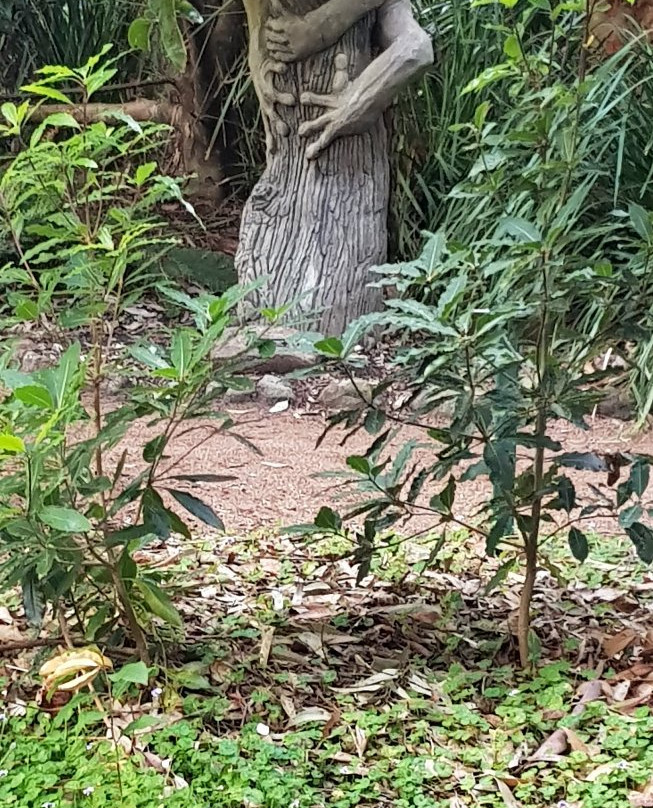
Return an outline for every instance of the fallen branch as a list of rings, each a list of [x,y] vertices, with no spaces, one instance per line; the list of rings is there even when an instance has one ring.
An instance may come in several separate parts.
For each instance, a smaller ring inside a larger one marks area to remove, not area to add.
[[[168,101],[158,101],[147,99],[137,99],[132,101],[117,104],[91,103],[83,105],[51,104],[44,104],[35,108],[30,116],[30,120],[39,123],[50,115],[58,113],[67,113],[80,123],[90,123],[99,121],[116,114],[127,115],[139,122],[151,121],[175,126],[189,114],[178,104],[173,104]]]
[[[41,647],[56,646],[64,643],[64,636],[46,638],[0,643],[0,658],[12,652]]]

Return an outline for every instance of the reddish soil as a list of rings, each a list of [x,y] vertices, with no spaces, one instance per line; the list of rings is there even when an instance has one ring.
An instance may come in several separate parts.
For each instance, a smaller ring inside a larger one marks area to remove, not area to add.
[[[343,431],[333,430],[317,450],[316,443],[325,426],[325,418],[289,412],[272,414],[253,403],[230,410],[238,426],[231,431],[248,438],[261,451],[260,456],[226,433],[212,434],[215,423],[198,424],[195,430],[173,442],[170,462],[178,461],[172,473],[203,473],[232,474],[238,479],[216,485],[199,484],[188,489],[212,506],[223,519],[229,532],[240,532],[265,527],[280,527],[312,521],[320,507],[326,504],[337,508],[344,494],[341,480],[315,476],[320,472],[346,471],[346,456],[364,453],[372,439],[362,430],[342,447]],[[599,453],[638,452],[653,454],[653,434],[634,434],[632,426],[616,420],[597,418],[587,433],[561,422],[555,425],[551,435],[561,442],[566,451],[595,451]],[[492,492],[486,477],[459,485],[454,512],[459,519],[474,522],[478,509],[490,499]],[[598,499],[588,486],[597,486],[614,500],[614,487],[608,487],[605,474],[568,470],[576,485],[579,501],[586,503]],[[150,436],[145,429],[132,432],[127,442],[130,454],[124,470],[125,482],[141,470],[140,448]],[[583,524],[588,531],[615,533],[618,527],[609,519],[590,517]],[[433,521],[432,515],[413,516],[402,530],[410,533],[427,529]],[[422,431],[406,427],[390,448],[390,453],[407,438],[429,442]],[[430,484],[421,501],[427,504],[429,496],[444,486],[443,481]],[[347,501],[359,501],[362,495],[349,488]],[[415,455],[426,460],[430,453],[427,447]]]

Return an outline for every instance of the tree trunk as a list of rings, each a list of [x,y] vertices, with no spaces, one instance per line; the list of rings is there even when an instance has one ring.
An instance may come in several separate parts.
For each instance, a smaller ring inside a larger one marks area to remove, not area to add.
[[[294,107],[279,106],[279,115],[283,122],[273,134],[276,148],[268,151],[267,166],[244,209],[236,265],[240,281],[246,283],[269,275],[268,283],[251,296],[255,307],[277,307],[297,300],[306,325],[328,334],[340,334],[351,320],[380,307],[380,290],[366,286],[375,277],[367,270],[385,260],[387,245],[387,212],[389,193],[389,170],[387,132],[382,116],[365,134],[340,138],[315,160],[306,160],[306,149],[312,139],[298,137],[300,123],[317,118],[324,110],[319,107],[299,104],[299,95],[306,91],[322,94],[332,93],[336,55],[345,54],[349,80],[356,78],[372,59],[373,35],[376,13],[371,13],[349,30],[336,45],[299,63],[289,65],[285,74],[276,78],[276,90],[293,94],[297,102]],[[250,26],[250,37],[256,37]]]

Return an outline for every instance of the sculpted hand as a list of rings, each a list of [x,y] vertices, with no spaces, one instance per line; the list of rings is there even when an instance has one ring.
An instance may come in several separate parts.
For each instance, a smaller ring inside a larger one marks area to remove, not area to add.
[[[337,138],[347,134],[356,134],[358,121],[356,100],[348,79],[347,58],[343,53],[335,55],[335,70],[332,93],[326,95],[310,92],[301,93],[300,100],[301,104],[325,107],[329,109],[315,119],[304,123],[299,128],[299,136],[308,137],[319,134],[317,140],[308,147],[306,153],[307,159],[314,160]]]
[[[284,12],[281,16],[268,18],[265,24],[265,39],[268,52],[272,58],[285,63],[302,60],[322,50],[325,46],[321,35],[319,22],[311,11],[304,16],[289,14]]]

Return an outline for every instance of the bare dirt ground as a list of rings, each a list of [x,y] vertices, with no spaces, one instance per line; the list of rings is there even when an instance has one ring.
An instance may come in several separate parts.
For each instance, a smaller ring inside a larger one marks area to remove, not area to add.
[[[342,446],[343,430],[333,429],[317,449],[316,444],[326,425],[326,418],[316,415],[303,415],[291,410],[275,414],[253,402],[229,410],[237,425],[233,431],[249,439],[260,451],[260,456],[225,433],[212,434],[210,423],[173,443],[169,463],[175,463],[175,474],[203,473],[232,474],[237,479],[218,485],[195,485],[191,492],[212,506],[225,522],[229,533],[238,533],[266,527],[279,529],[290,525],[312,522],[320,507],[326,504],[337,509],[346,495],[347,502],[360,501],[361,495],[351,487],[345,489],[341,480],[319,476],[323,472],[346,472],[346,456],[364,453],[374,439],[362,430]],[[653,433],[636,433],[631,425],[620,421],[596,417],[587,433],[561,421],[554,426],[552,437],[560,441],[566,451],[594,451],[600,454],[635,452],[653,454]],[[460,485],[453,513],[462,520],[473,522],[478,509],[491,498],[491,488],[486,477]],[[589,486],[596,486],[614,500],[613,487],[607,485],[606,474],[569,470],[568,474],[576,484],[579,500],[597,501]],[[140,449],[149,436],[140,431],[129,434],[126,444],[131,449],[124,474],[133,477],[141,468]],[[428,444],[429,440],[421,430],[406,426],[390,446],[390,455],[406,440],[412,438]],[[614,534],[618,529],[611,519],[589,518],[583,524],[587,531]],[[432,522],[432,516],[412,516],[403,529],[410,533],[427,529]],[[444,482],[434,482],[425,493],[425,501],[443,486]],[[416,457],[426,460],[431,451],[427,448],[418,450]],[[190,451],[200,441],[198,448]]]

